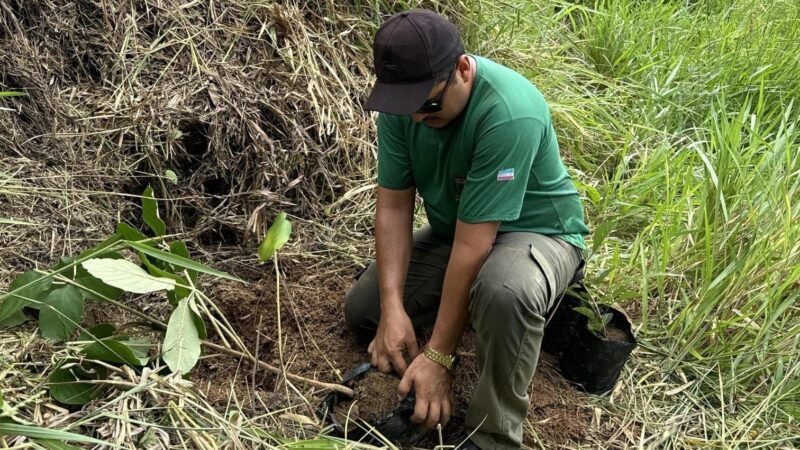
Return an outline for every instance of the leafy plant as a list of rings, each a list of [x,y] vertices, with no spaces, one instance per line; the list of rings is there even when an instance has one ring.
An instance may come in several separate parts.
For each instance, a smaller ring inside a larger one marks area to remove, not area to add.
[[[264,239],[259,246],[258,251],[259,258],[263,263],[273,258],[276,278],[276,308],[278,340],[278,347],[279,359],[281,366],[281,373],[285,374],[285,366],[283,356],[283,343],[281,317],[280,286],[280,277],[278,251],[281,248],[287,243],[291,234],[292,228],[291,222],[286,217],[286,213],[281,212],[277,216],[275,220],[268,230]]]
[[[587,329],[597,336],[604,337],[606,336],[606,327],[613,317],[612,313],[601,314],[596,305],[592,308],[583,306],[574,307],[573,310],[585,316],[588,320],[587,325]]]
[[[115,233],[97,246],[82,253],[75,258],[64,257],[49,270],[34,270],[23,273],[11,283],[9,292],[0,297],[0,327],[15,326],[29,319],[24,313],[25,307],[39,310],[39,329],[43,337],[54,342],[66,341],[79,328],[86,300],[113,304],[133,314],[165,332],[161,348],[161,357],[171,371],[185,374],[194,367],[201,353],[201,340],[206,338],[206,327],[197,301],[204,297],[198,286],[197,275],[202,273],[233,280],[242,281],[224,272],[213,269],[190,259],[186,244],[178,239],[167,243],[166,225],[159,215],[152,189],[149,185],[142,195],[142,219],[155,236],[151,238],[127,224],[119,223]],[[105,379],[109,369],[95,361],[139,367],[148,364],[151,341],[145,337],[131,337],[107,323],[83,330],[76,342],[78,355],[63,360],[49,376],[48,383],[51,393],[56,400],[68,404],[83,404],[100,395],[104,385],[96,381]],[[174,309],[166,325],[118,301],[125,292],[140,294],[163,292]],[[139,264],[130,261],[122,255],[123,250],[137,255]],[[279,248],[286,240],[282,237],[274,242],[273,249]]]

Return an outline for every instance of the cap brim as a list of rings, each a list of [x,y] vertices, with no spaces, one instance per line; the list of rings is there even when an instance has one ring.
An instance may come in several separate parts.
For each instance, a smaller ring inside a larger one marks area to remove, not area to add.
[[[363,109],[383,112],[396,115],[409,115],[415,112],[424,104],[435,84],[435,79],[429,79],[418,83],[398,84],[390,84],[377,81]]]

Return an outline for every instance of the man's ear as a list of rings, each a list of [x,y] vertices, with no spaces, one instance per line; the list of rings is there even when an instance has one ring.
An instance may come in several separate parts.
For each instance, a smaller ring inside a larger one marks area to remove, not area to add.
[[[459,57],[458,62],[458,74],[461,78],[463,82],[468,82],[472,74],[472,64],[468,54],[464,54]]]

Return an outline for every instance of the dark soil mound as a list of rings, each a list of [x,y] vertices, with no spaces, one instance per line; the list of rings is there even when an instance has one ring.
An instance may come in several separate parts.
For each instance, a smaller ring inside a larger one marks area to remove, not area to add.
[[[373,423],[384,418],[394,410],[397,405],[397,387],[400,381],[396,376],[383,374],[372,370],[359,379],[354,389],[355,394],[353,399],[341,402],[335,405],[333,413],[338,421],[343,424],[348,421],[352,421],[357,417],[369,423]]]

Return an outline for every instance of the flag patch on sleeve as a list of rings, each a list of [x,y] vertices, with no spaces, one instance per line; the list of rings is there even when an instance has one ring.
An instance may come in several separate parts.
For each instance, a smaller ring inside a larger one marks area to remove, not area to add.
[[[510,181],[514,180],[514,169],[512,168],[508,168],[510,169],[505,169],[498,171],[497,176],[497,181]]]

